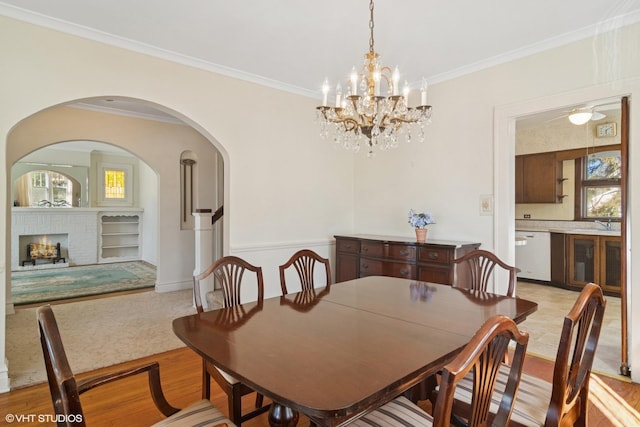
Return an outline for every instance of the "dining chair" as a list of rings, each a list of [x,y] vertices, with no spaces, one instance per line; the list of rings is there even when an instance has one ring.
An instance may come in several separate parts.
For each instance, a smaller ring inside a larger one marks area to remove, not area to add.
[[[510,343],[515,342],[513,362],[507,375],[507,387],[499,400],[498,415],[493,425],[508,425],[520,381],[529,335],[525,332],[521,332],[513,320],[503,315],[495,315],[486,320],[459,354],[443,368],[439,389],[431,415],[403,396],[397,398],[360,418],[349,425],[362,427],[375,425],[394,426],[424,426],[449,427],[455,410],[454,398],[459,382],[471,374],[474,390],[477,392],[472,393],[471,416],[467,417],[469,427],[483,426],[487,425],[492,395],[496,392],[496,375],[501,368],[504,356],[509,350]]]
[[[564,319],[551,383],[531,375],[523,374],[518,395],[510,423],[511,426],[587,426],[589,387],[590,374],[601,329],[606,302],[601,289],[597,284],[589,283],[582,290],[573,306]],[[468,407],[471,383],[466,378],[457,390],[464,390],[456,394],[455,399]],[[503,365],[499,381],[504,381],[507,366]],[[499,400],[499,394],[493,397]]]
[[[264,300],[264,281],[261,267],[255,266],[236,256],[226,256],[217,260],[204,271],[193,278],[194,288],[194,298],[197,312],[201,314],[204,310],[201,295],[201,281],[213,275],[215,285],[222,289],[224,308],[236,307],[241,304],[241,292],[244,275],[247,271],[254,273],[257,286],[257,301],[260,306]],[[202,398],[210,399],[211,389],[210,378],[214,379],[227,395],[228,400],[229,416],[234,423],[240,427],[242,423],[269,410],[270,405],[263,405],[263,396],[258,392],[256,396],[255,409],[243,415],[241,403],[242,397],[255,391],[229,374],[203,359],[202,378]]]
[[[148,373],[150,393],[155,405],[167,418],[153,426],[194,426],[198,425],[217,426],[234,426],[210,401],[204,399],[181,410],[170,405],[166,399],[161,386],[159,367],[158,362],[147,363],[132,368],[104,374],[81,380],[77,380],[69,365],[56,319],[51,306],[47,305],[39,307],[36,311],[41,345],[43,353],[51,396],[58,426],[75,426],[82,427],[86,425],[86,421],[80,399],[80,395],[99,386],[140,374]]]
[[[466,263],[470,276],[470,289],[486,292],[489,280],[496,266],[496,265],[501,267],[509,272],[509,276],[508,287],[506,295],[510,297],[515,297],[515,292],[516,274],[521,271],[516,267],[508,265],[491,252],[485,250],[478,249],[471,251],[459,258],[453,260],[453,263],[461,265]],[[458,283],[454,283],[453,286],[456,287]]]
[[[327,288],[332,284],[330,264],[328,259],[322,257],[312,250],[302,249],[293,254],[287,262],[279,267],[280,273],[280,279],[282,295],[286,295],[288,292],[286,282],[286,273],[289,268],[293,266],[298,275],[302,291],[308,291],[315,288],[315,282],[314,278],[316,263],[324,264],[325,274],[325,284]]]

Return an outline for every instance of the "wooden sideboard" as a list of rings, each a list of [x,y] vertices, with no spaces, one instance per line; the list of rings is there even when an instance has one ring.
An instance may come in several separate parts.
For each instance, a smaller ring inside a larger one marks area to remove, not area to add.
[[[406,237],[399,237],[368,235],[350,235],[340,236],[336,235],[336,262],[335,266],[336,274],[336,282],[340,282],[366,276],[389,276],[443,284],[453,284],[457,275],[461,277],[467,274],[463,269],[458,270],[452,261],[473,250],[479,248],[480,243],[454,241],[434,240],[427,239],[426,243],[418,243]]]

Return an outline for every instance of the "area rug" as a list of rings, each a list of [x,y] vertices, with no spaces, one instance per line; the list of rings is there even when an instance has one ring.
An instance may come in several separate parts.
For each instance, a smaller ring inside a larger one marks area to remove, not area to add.
[[[52,305],[58,324],[69,362],[74,373],[81,373],[185,346],[172,331],[172,322],[175,318],[196,313],[193,303],[192,289],[162,293],[148,291],[89,300],[69,302]],[[14,389],[46,381],[45,366],[40,345],[36,317],[36,307],[17,307],[14,314],[6,315],[6,350],[11,388]]]
[[[140,261],[71,267],[55,269],[12,272],[11,277],[11,292],[12,300],[15,305],[21,305],[102,294],[121,291],[149,288],[155,286],[156,270],[153,265]]]

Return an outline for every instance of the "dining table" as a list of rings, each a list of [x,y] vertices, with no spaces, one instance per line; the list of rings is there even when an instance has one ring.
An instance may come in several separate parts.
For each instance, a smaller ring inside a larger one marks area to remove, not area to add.
[[[203,358],[272,400],[269,416],[270,426],[295,426],[301,412],[318,426],[339,426],[344,425],[416,386],[443,368],[469,341],[482,324],[493,315],[502,314],[518,323],[537,310],[537,303],[528,300],[444,285],[391,277],[369,276],[339,283],[323,288],[299,292],[248,303],[238,307],[223,308],[178,318],[173,321],[173,332],[190,348]]]

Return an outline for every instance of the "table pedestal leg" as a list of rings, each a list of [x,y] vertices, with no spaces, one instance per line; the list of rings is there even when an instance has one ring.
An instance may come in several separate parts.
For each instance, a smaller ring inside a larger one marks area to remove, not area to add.
[[[299,417],[298,412],[291,409],[276,402],[272,402],[270,410],[268,419],[270,427],[296,427]]]

